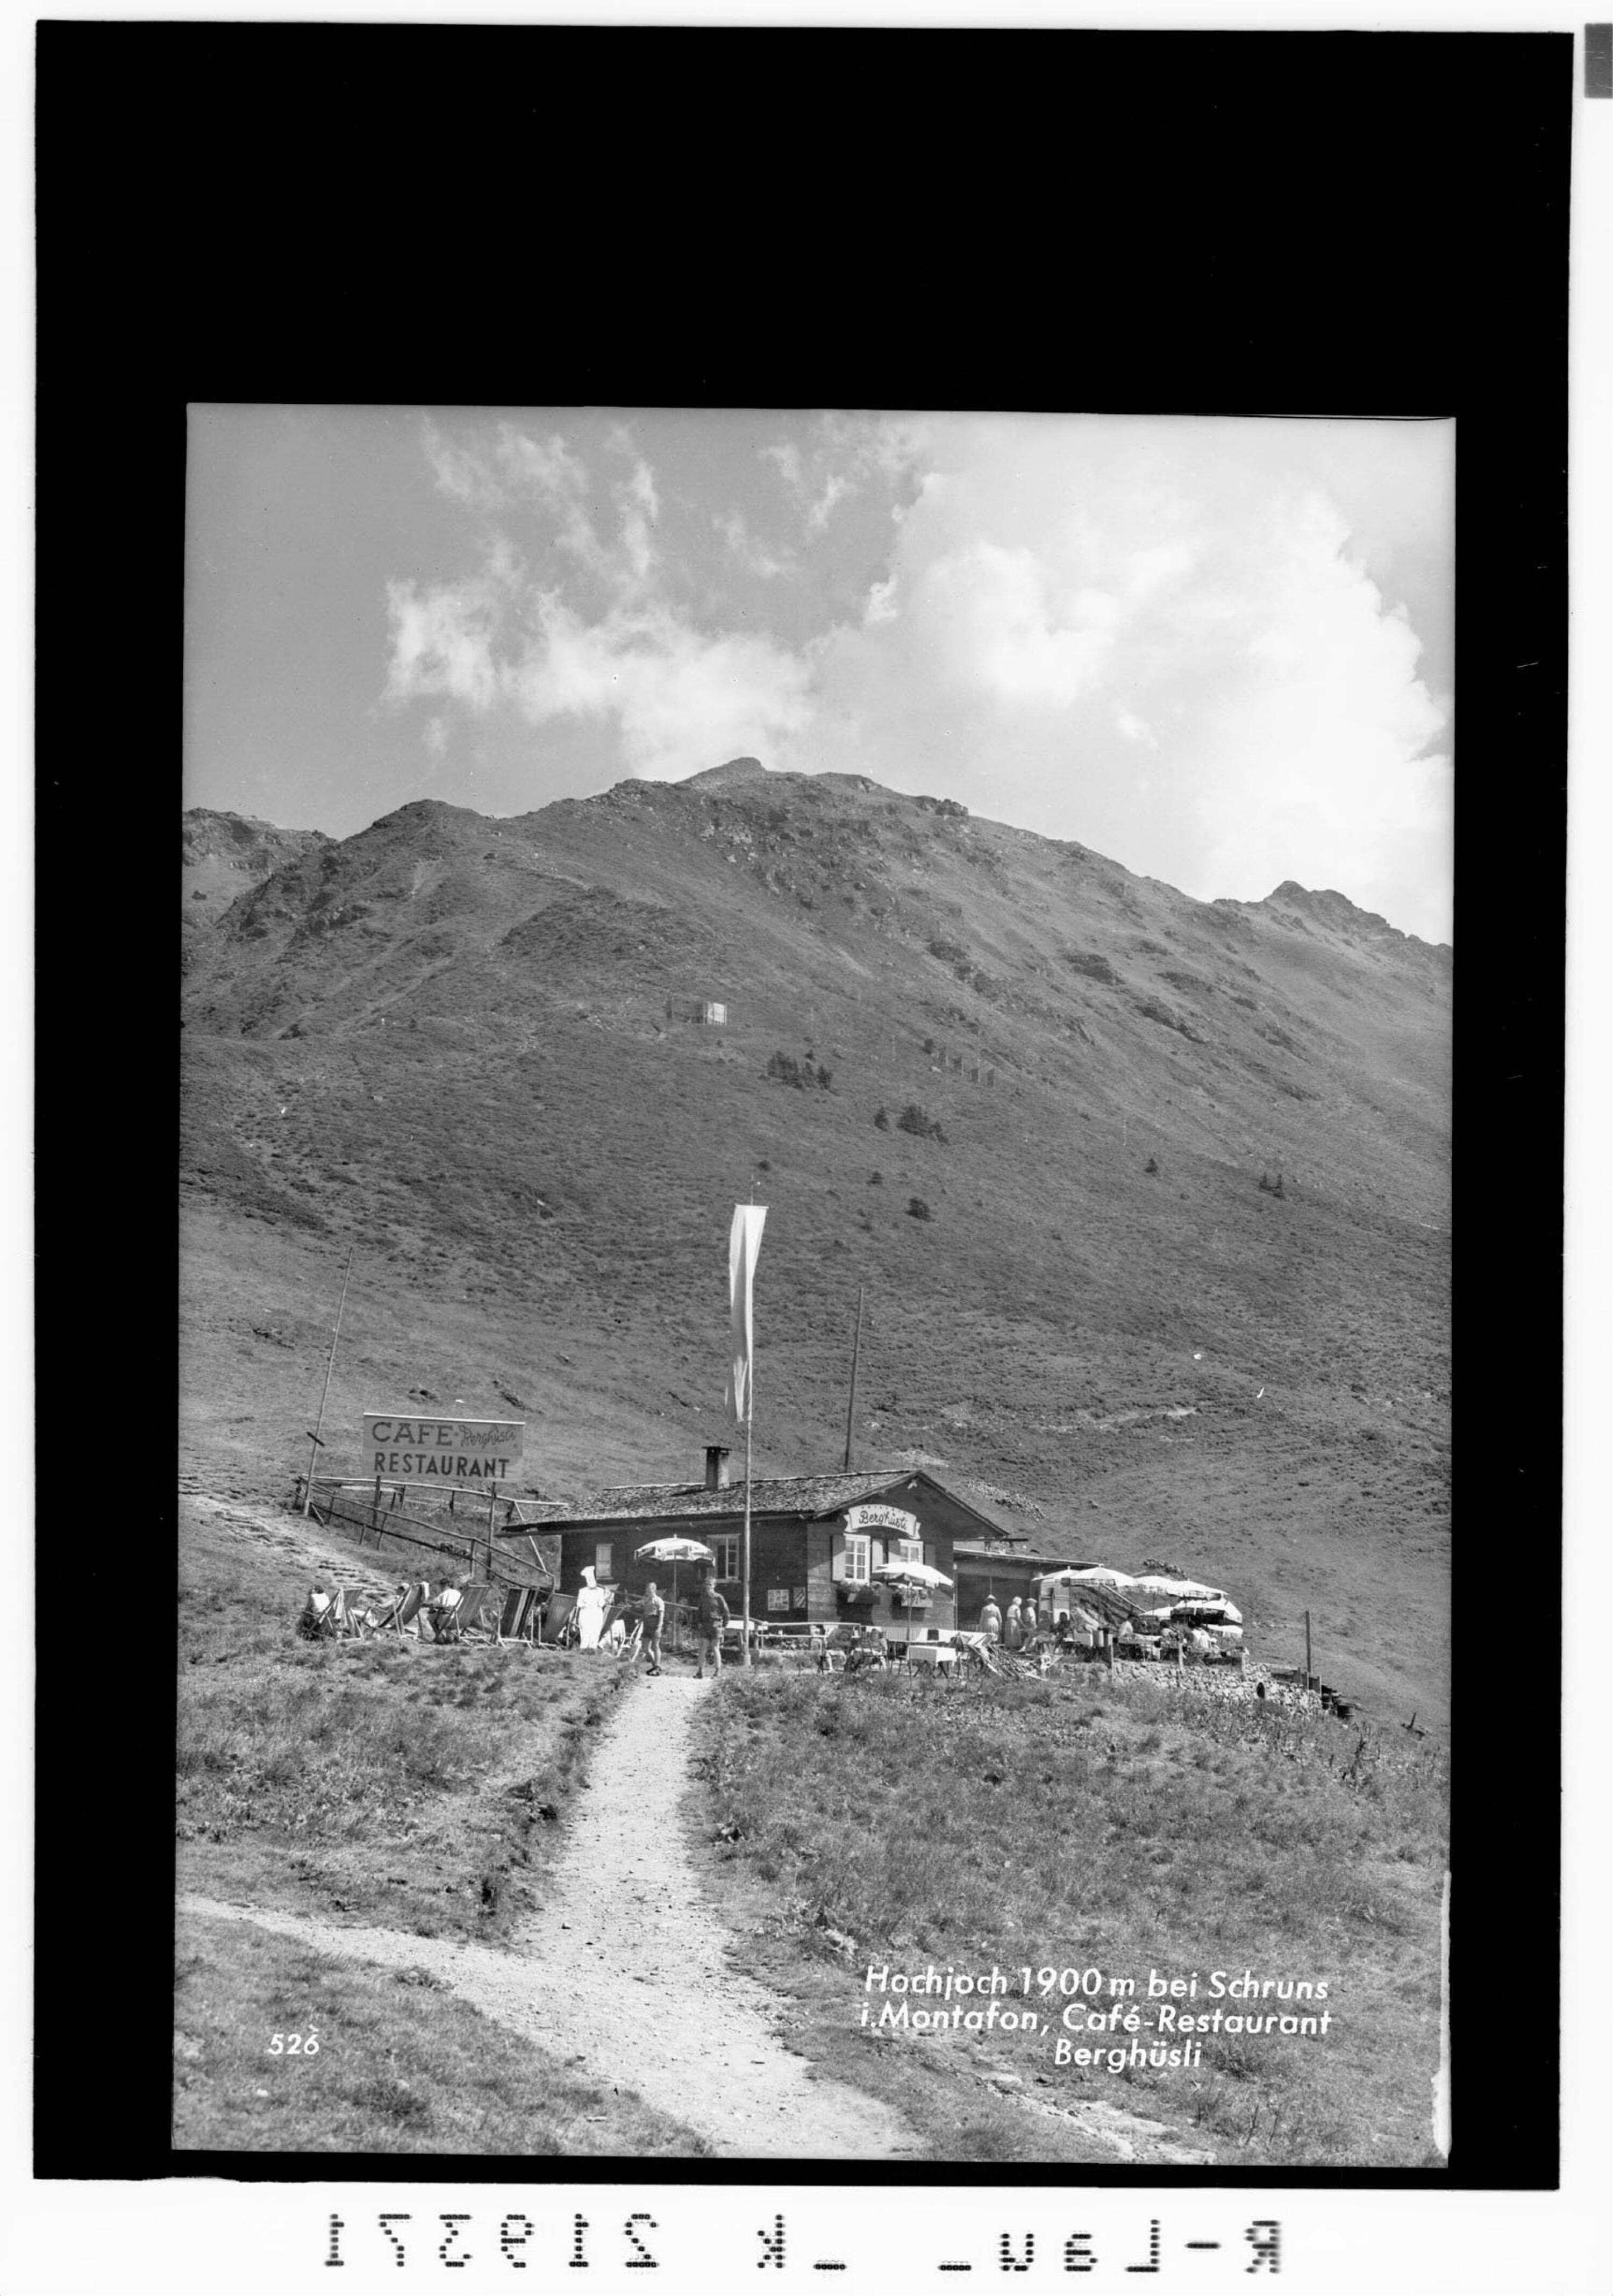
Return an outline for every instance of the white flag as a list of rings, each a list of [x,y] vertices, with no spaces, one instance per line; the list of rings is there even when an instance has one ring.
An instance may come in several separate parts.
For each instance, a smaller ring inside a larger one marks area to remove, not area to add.
[[[730,1279],[732,1357],[727,1392],[728,1406],[737,1421],[743,1423],[749,1414],[752,1398],[753,1321],[752,1311],[752,1285],[767,1207],[751,1204],[736,1206],[730,1235]]]

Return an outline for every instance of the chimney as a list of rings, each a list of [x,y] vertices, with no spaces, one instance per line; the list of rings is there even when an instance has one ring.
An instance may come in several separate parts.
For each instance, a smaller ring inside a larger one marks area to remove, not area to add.
[[[728,1463],[730,1454],[728,1446],[710,1445],[705,1449],[705,1488],[708,1490],[726,1487],[729,1481]]]

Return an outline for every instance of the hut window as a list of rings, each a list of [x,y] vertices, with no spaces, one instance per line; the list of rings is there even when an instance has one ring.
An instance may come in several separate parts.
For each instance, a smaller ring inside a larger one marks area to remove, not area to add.
[[[905,1563],[922,1563],[925,1560],[922,1540],[918,1538],[902,1538],[892,1542],[894,1561]]]
[[[611,1569],[612,1542],[596,1542],[594,1567],[597,1578],[609,1578]]]
[[[866,1534],[837,1532],[835,1536],[832,1560],[832,1576],[839,1580],[853,1583],[865,1583],[870,1579],[872,1570],[872,1541]]]
[[[740,1534],[718,1534],[709,1538],[706,1542],[711,1547],[715,1559],[715,1577],[721,1582],[737,1581],[740,1576],[739,1554]]]

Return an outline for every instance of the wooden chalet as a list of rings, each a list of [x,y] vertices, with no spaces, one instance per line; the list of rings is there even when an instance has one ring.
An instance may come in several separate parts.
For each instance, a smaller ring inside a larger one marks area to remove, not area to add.
[[[751,1483],[751,1614],[757,1626],[800,1629],[849,1621],[876,1625],[897,1641],[962,1625],[954,1586],[920,1592],[891,1587],[873,1575],[883,1564],[919,1561],[955,1582],[958,1542],[1003,1538],[1001,1528],[921,1470],[880,1471],[783,1478],[758,1476]],[[522,1505],[523,1523],[506,1535],[533,1534],[560,1542],[560,1590],[576,1592],[591,1566],[598,1580],[636,1594],[651,1577],[665,1595],[671,1586],[671,1566],[635,1561],[636,1550],[657,1538],[684,1536],[714,1550],[717,1587],[738,1615],[744,1504],[743,1485],[728,1480],[726,1449],[709,1447],[704,1482],[627,1486],[602,1490],[575,1504],[544,1500]],[[695,1588],[698,1567],[679,1565],[679,1599]]]

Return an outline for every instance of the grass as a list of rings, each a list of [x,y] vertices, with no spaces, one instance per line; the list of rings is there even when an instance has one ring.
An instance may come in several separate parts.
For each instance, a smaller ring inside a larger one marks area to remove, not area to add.
[[[853,1939],[849,1964],[838,1973],[841,2015],[819,2032],[847,2079],[867,2059],[854,2030],[867,1966],[1087,1970],[1134,1985],[1149,2021],[1148,1980],[1199,1975],[1200,1995],[1172,2005],[1192,2014],[1208,2008],[1210,1972],[1327,1982],[1333,2022],[1327,2036],[1200,2034],[1201,2062],[1179,2070],[1055,2067],[1043,2038],[987,2033],[972,2044],[978,2057],[1070,2102],[1099,2100],[1169,2124],[1227,2162],[1421,2166],[1435,2160],[1428,2135],[1429,2082],[1437,2058],[1439,1911],[1445,1799],[1445,1760],[1329,1719],[1205,1700],[1188,1715],[1161,1690],[1085,1671],[1042,1684],[954,1689],[888,1677],[729,1677],[701,1713],[701,1768],[716,1857],[735,1863],[771,1898],[799,1964],[819,1971],[823,1927]],[[900,2034],[886,2062],[912,2068],[914,2098],[929,2079],[933,2047]],[[1312,2008],[1268,1999],[1268,2014]]]
[[[405,1638],[307,1644],[292,1629],[305,1588],[282,1562],[257,1558],[235,1535],[192,1518],[182,1551],[176,1799],[180,1890],[322,1914],[349,1914],[428,1935],[461,1934],[498,1943],[541,1895],[543,1876],[585,1767],[591,1734],[622,1679],[610,1663],[523,1646],[428,1645]]]
[[[458,1999],[424,1970],[383,1971],[319,1956],[295,1941],[231,1922],[185,1915],[179,1925],[176,1972],[174,2146],[178,2150],[691,2156],[707,2151],[702,2139],[632,2095],[602,2090]],[[317,2037],[317,2054],[270,2054],[274,2034]]]

